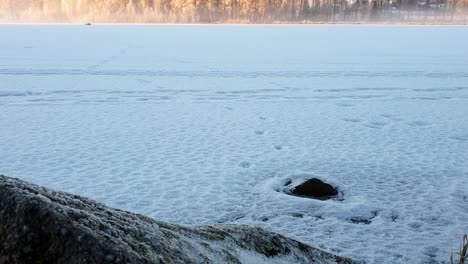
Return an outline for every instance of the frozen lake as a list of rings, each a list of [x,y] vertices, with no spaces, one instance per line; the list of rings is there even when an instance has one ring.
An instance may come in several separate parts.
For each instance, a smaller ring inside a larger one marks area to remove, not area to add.
[[[468,232],[468,27],[368,26],[32,26],[1,25],[0,30],[0,174],[17,177],[50,187],[91,197],[112,206],[144,214],[158,219],[188,224],[227,223],[255,225],[292,237],[328,251],[372,263],[442,263],[448,261],[451,249],[457,250],[462,235]],[[290,196],[278,191],[289,179],[296,183],[315,175],[338,186],[345,199],[322,201]]]

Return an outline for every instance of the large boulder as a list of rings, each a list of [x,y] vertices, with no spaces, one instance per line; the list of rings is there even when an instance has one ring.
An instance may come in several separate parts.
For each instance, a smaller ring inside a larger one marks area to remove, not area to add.
[[[157,221],[141,215],[111,208],[87,198],[42,187],[17,179],[0,176],[0,264],[13,263],[65,263],[69,264],[82,263],[261,263],[356,263],[351,260],[333,255],[280,235],[257,228],[238,225],[183,226]]]

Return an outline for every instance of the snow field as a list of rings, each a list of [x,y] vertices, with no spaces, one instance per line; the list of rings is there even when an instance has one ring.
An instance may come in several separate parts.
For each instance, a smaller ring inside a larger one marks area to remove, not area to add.
[[[264,27],[104,26],[0,26],[0,103],[0,174],[18,177],[65,191],[81,194],[116,207],[144,214],[158,219],[187,224],[230,223],[255,225],[289,236],[334,253],[373,263],[445,263],[467,229],[468,215],[468,36],[467,27],[383,27],[317,26]],[[311,177],[318,177],[338,187],[343,198],[321,201],[289,196],[282,191],[286,182],[296,184]]]

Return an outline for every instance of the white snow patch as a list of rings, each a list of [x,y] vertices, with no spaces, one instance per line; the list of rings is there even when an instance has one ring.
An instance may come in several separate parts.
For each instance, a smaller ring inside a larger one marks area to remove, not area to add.
[[[296,26],[280,27],[244,26],[221,27],[119,26],[3,26],[0,31],[0,173],[21,178],[58,189],[91,197],[112,206],[137,212],[162,220],[193,224],[212,223],[237,223],[264,227],[337,254],[373,263],[433,263],[445,261],[464,233],[468,233],[468,118],[468,27],[436,27]],[[281,191],[287,179],[296,184],[310,176],[316,176],[338,187],[343,193],[342,199],[322,201],[287,195]]]

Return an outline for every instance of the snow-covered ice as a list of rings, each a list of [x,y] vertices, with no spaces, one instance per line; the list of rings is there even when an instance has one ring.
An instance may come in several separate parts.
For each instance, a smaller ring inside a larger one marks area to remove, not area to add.
[[[0,32],[0,173],[66,191],[88,196],[116,207],[144,214],[158,219],[190,224],[213,223],[234,223],[258,226],[295,238],[330,252],[372,263],[445,263],[468,227],[468,27],[368,26],[98,26],[2,25]],[[294,184],[311,177],[318,177],[339,187],[344,199],[321,201],[287,195],[281,191],[290,179]]]

